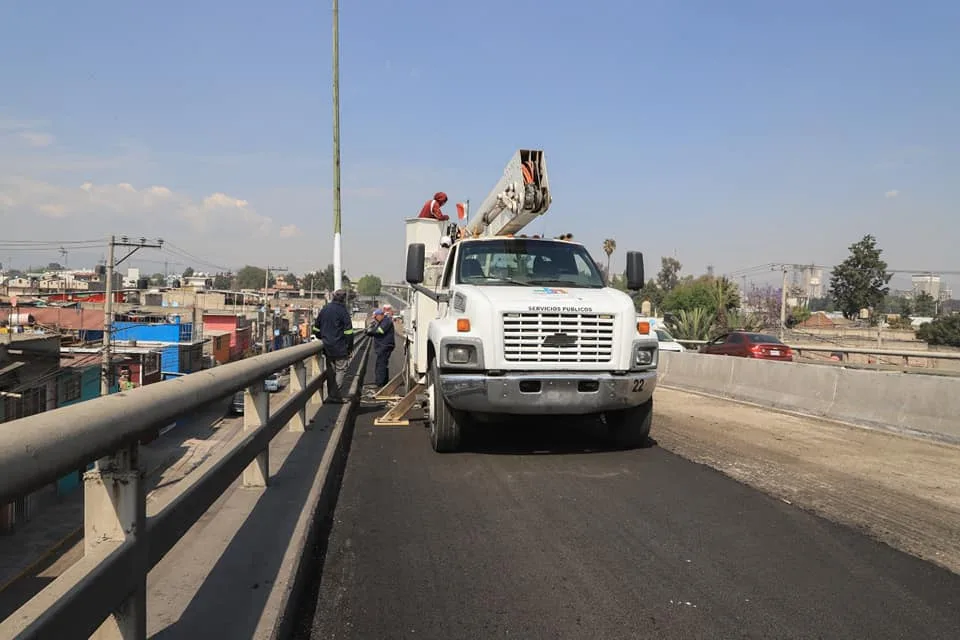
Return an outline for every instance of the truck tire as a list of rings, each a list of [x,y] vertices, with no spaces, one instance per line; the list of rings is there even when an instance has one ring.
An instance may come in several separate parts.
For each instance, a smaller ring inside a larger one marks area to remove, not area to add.
[[[462,435],[462,425],[463,417],[448,405],[439,390],[439,378],[435,359],[430,365],[428,373],[430,424],[430,438],[433,449],[440,453],[456,452],[460,447]]]
[[[653,400],[652,398],[645,403],[636,407],[623,410],[607,412],[605,418],[610,438],[615,447],[627,449],[644,447],[648,442],[652,425],[653,411]]]

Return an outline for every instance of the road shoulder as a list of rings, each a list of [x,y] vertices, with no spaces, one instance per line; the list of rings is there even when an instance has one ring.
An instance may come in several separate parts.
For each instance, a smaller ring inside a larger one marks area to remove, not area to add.
[[[707,396],[660,387],[656,393],[653,436],[661,446],[688,459],[716,469],[737,480],[828,519],[855,528],[891,546],[960,573],[960,473],[960,446],[775,412]]]

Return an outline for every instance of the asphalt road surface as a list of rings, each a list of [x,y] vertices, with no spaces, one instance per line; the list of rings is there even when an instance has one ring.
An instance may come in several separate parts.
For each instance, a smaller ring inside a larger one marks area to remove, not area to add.
[[[310,637],[323,638],[689,638],[960,638],[960,577],[743,485],[707,467],[695,464],[657,447],[625,452],[596,450],[601,442],[585,427],[573,424],[503,425],[474,440],[472,453],[438,455],[431,451],[427,434],[418,421],[407,427],[373,427],[376,410],[359,416],[320,576]]]

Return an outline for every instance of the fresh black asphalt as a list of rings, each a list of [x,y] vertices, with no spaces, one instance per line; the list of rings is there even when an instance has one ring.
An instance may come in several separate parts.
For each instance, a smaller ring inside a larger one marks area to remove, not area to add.
[[[589,426],[568,421],[498,425],[472,440],[472,452],[436,455],[419,420],[406,427],[375,427],[371,421],[383,411],[361,409],[320,573],[311,638],[425,638],[429,639],[538,638],[719,638],[960,639],[960,577],[798,509],[655,446],[634,451],[606,451]]]

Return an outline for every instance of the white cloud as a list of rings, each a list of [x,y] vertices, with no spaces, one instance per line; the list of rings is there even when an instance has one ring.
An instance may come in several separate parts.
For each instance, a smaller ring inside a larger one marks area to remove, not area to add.
[[[20,177],[0,178],[0,203],[4,209],[33,219],[42,228],[42,218],[68,219],[82,224],[89,229],[101,227],[105,230],[117,224],[136,226],[140,228],[175,228],[179,222],[191,234],[220,234],[228,232],[246,236],[274,236],[289,233],[288,225],[276,230],[272,218],[259,214],[247,201],[218,191],[198,200],[164,186],[156,185],[140,188],[128,183],[98,184],[89,181],[75,187],[62,186],[38,180]]]
[[[301,235],[301,230],[294,224],[280,226],[279,233],[280,238],[292,238]]]
[[[48,133],[37,131],[22,131],[17,135],[30,146],[38,148],[47,147],[53,144],[55,140],[54,136]]]
[[[901,193],[897,190],[891,190],[889,191],[888,191],[884,194],[885,198],[890,199],[897,198],[900,194]]]

